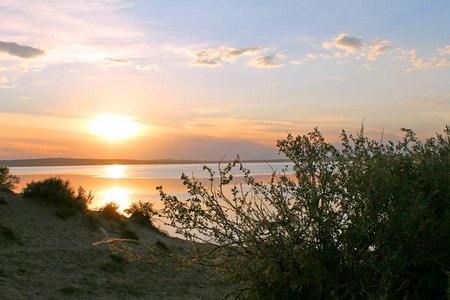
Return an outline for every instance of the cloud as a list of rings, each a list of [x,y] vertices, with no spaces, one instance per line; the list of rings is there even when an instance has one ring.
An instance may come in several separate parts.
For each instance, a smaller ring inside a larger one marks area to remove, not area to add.
[[[28,46],[19,45],[19,44],[11,42],[4,42],[0,41],[0,52],[6,53],[10,55],[26,59],[35,58],[37,57],[46,55],[47,54],[43,51],[39,49]]]
[[[425,97],[430,95],[434,93],[434,91],[432,91],[425,93],[423,96]]]
[[[446,105],[450,105],[450,101],[438,101],[422,99],[418,99],[416,100],[412,100],[407,102],[408,104],[417,105],[424,105],[437,106]]]
[[[108,0],[97,0],[57,1],[47,0],[22,2],[10,0],[0,1],[0,11],[8,13],[2,13],[2,33],[0,39],[6,41],[14,41],[19,44],[33,44],[46,45],[46,56],[39,60],[46,64],[55,64],[79,62],[96,64],[103,61],[105,57],[122,57],[145,58],[157,47],[145,42],[148,35],[138,25],[135,18],[126,13],[124,9],[130,5],[124,1]]]
[[[435,58],[431,58],[427,61],[426,61],[423,59],[419,59],[414,63],[414,67],[417,69],[421,69],[428,70],[435,69],[439,67],[445,67],[450,66],[450,59],[446,58],[439,60],[438,60]]]
[[[256,55],[265,49],[264,47],[258,46],[242,48],[229,47],[222,46],[216,49],[212,48],[205,49],[199,52],[191,52],[190,55],[195,57],[190,64],[194,65],[217,66],[221,66],[223,62],[232,62],[236,59],[241,56],[249,56]]]
[[[441,56],[444,55],[449,55],[450,53],[450,45],[447,45],[444,49],[438,48],[440,49],[436,49]]]
[[[16,84],[8,85],[0,85],[0,89],[5,89],[16,88],[18,86],[17,82]]]
[[[200,65],[214,67],[218,66],[222,66],[222,64],[215,59],[198,59],[196,60],[191,62],[190,64],[193,65]]]
[[[365,70],[371,71],[372,69],[373,68],[369,65],[367,64],[364,64],[363,67],[367,69]]]
[[[295,61],[290,61],[290,63],[295,64],[301,64],[305,63],[301,60],[297,60]]]
[[[345,33],[342,33],[335,39],[331,42],[326,42],[322,44],[325,49],[330,49],[334,48],[341,49],[347,51],[344,53],[340,52],[336,52],[333,57],[340,57],[343,55],[347,55],[350,53],[354,53],[362,50],[369,49],[368,53],[364,52],[360,53],[355,59],[360,59],[366,56],[368,60],[376,60],[376,57],[380,55],[385,54],[390,50],[392,46],[390,45],[388,40],[380,39],[374,40],[367,44],[363,43],[361,38],[353,37]]]
[[[130,61],[123,60],[111,58],[106,58],[104,59],[110,63],[117,65],[123,65],[129,64],[133,63]]]
[[[377,44],[379,45],[371,46],[371,50],[368,55],[368,59],[371,60],[376,60],[376,56],[383,54],[385,54],[391,47],[391,45],[387,44]]]
[[[260,46],[254,46],[256,47],[240,48],[234,48],[232,47],[228,48],[228,54],[227,52],[223,52],[221,58],[222,60],[227,61],[231,61],[241,56],[246,55],[255,55],[261,52],[264,48]]]
[[[362,42],[362,39],[354,37],[349,36],[348,34],[342,33],[335,39],[331,42],[327,42],[323,43],[323,47],[326,49],[330,49],[334,47],[340,49],[346,50],[348,52],[346,53],[352,52],[352,53],[365,48],[365,46]]]
[[[8,82],[7,78],[3,77],[0,77],[0,82]]]
[[[154,70],[158,71],[159,70],[159,66],[154,64],[149,64],[145,65],[138,65],[136,68],[136,69],[141,70]]]
[[[286,56],[282,54],[279,53],[275,53],[270,55],[264,56],[259,56],[254,58],[247,63],[247,65],[254,66],[260,68],[276,68],[280,67],[284,65],[283,63],[275,63],[274,60],[276,58],[286,59]]]

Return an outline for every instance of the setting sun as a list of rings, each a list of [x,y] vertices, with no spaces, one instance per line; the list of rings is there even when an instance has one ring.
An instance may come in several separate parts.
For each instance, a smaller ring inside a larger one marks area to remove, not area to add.
[[[93,133],[106,138],[113,140],[123,139],[131,137],[137,135],[142,125],[135,122],[131,121],[129,117],[125,116],[109,114],[105,114],[94,120],[90,121],[90,127]]]

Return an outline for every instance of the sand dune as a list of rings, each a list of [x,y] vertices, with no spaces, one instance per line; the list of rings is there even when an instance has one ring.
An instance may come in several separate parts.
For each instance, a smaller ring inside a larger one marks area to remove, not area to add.
[[[56,208],[43,205],[35,200],[26,199],[17,194],[0,191],[0,299],[220,299],[230,288],[216,280],[211,280],[212,273],[200,266],[189,269],[180,269],[179,265],[139,261],[127,261],[118,254],[112,253],[107,244],[92,245],[105,238],[102,228],[112,237],[120,237],[120,229],[117,224],[99,218],[98,228],[92,227],[84,214],[62,220],[55,215]],[[136,224],[131,224],[141,240],[153,246],[160,242],[168,246],[171,251],[185,251],[189,246],[188,242],[166,236]]]

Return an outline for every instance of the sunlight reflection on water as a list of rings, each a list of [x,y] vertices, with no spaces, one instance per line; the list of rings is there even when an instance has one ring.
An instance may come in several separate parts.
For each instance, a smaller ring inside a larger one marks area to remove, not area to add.
[[[102,193],[103,197],[103,206],[110,202],[114,202],[119,205],[119,211],[122,212],[127,208],[130,206],[131,202],[128,198],[130,191],[126,189],[117,187],[115,187],[105,191]]]
[[[107,168],[107,174],[103,177],[110,178],[124,178],[125,176],[124,177],[125,166],[123,165],[108,165]]]

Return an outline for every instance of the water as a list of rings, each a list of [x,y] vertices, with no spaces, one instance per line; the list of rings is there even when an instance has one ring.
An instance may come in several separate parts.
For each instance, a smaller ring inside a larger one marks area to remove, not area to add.
[[[165,192],[181,198],[187,198],[186,190],[180,179],[182,172],[190,177],[194,176],[198,178],[208,178],[209,174],[203,170],[203,164],[159,164],[157,165],[100,165],[78,166],[45,166],[23,167],[11,167],[10,171],[21,178],[21,183],[15,191],[20,192],[27,182],[39,180],[53,176],[57,176],[70,180],[73,186],[83,186],[86,190],[90,190],[96,195],[90,209],[96,209],[111,201],[118,203],[123,210],[133,202],[140,200],[153,202],[157,209],[163,208],[156,187],[162,186]],[[262,179],[267,178],[274,171],[281,172],[288,164],[291,171],[293,164],[285,163],[245,163],[244,167],[251,170],[251,174]],[[211,168],[218,174],[218,164],[206,164]],[[235,175],[241,175],[237,169]]]
[[[209,174],[202,169],[204,165],[210,167],[218,173],[218,164],[162,164],[148,165],[99,165],[77,166],[43,166],[21,167],[10,167],[11,173],[16,175],[47,174],[50,176],[61,175],[82,175],[109,178],[180,178],[182,173],[184,173],[189,176],[193,174],[198,178],[202,178],[209,177]],[[273,170],[280,172],[287,164],[292,167],[292,163],[248,163],[243,166],[251,171],[251,175],[266,175],[271,174]],[[227,166],[222,164],[221,167]]]

